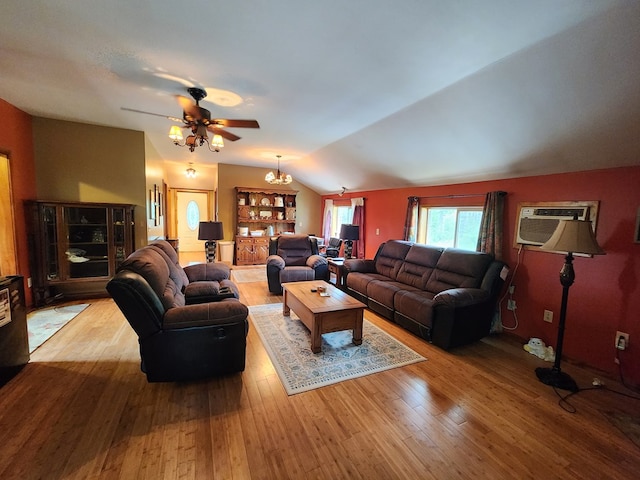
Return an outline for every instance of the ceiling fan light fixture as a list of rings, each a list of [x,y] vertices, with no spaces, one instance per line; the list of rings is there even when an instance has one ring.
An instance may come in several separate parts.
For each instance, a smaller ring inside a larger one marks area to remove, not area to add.
[[[223,148],[224,146],[224,142],[222,136],[218,134],[215,134],[212,139],[211,144],[212,147],[217,148]]]
[[[177,144],[179,141],[183,140],[183,136],[180,127],[174,125],[170,128],[169,137],[170,138]]]
[[[286,185],[290,184],[293,180],[291,175],[285,173],[280,171],[280,161],[281,155],[276,155],[278,160],[277,174],[275,174],[271,170],[265,177],[265,181],[273,185]]]

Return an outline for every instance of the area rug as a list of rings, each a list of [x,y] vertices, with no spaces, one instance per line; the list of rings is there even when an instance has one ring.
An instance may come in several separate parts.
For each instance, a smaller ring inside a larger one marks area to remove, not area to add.
[[[32,352],[40,346],[71,320],[84,310],[90,304],[78,304],[37,310],[27,315],[27,324],[30,352]]]
[[[231,269],[231,280],[237,283],[247,283],[254,282],[267,281],[266,272],[266,268],[267,267],[263,266],[259,268],[239,269]]]
[[[360,347],[352,344],[352,330],[322,334],[322,352],[317,354],[311,352],[309,331],[292,310],[291,317],[283,317],[281,303],[249,307],[251,320],[262,341],[288,395],[292,395],[347,380],[422,361],[426,359],[404,345],[370,322],[365,318],[363,326],[363,341]]]

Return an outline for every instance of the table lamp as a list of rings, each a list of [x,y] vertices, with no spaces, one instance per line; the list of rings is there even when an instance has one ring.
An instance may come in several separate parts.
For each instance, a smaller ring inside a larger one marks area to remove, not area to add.
[[[359,240],[359,225],[345,224],[341,224],[340,237],[345,243],[345,250],[344,248],[345,259],[349,259],[352,258],[352,249],[354,240]]]
[[[544,368],[540,367],[536,369],[536,374],[541,383],[573,392],[578,392],[578,386],[571,376],[561,371],[560,365],[561,361],[565,326],[568,295],[569,287],[573,284],[575,277],[573,266],[573,253],[589,254],[594,255],[605,254],[596,241],[591,222],[587,220],[575,220],[560,220],[556,229],[548,241],[541,246],[541,250],[560,252],[566,252],[565,262],[560,272],[560,279],[563,289],[554,364],[552,368]]]
[[[207,262],[215,262],[216,256],[216,241],[224,238],[223,227],[222,222],[208,221],[199,223],[198,240],[206,240],[205,245],[205,249]]]

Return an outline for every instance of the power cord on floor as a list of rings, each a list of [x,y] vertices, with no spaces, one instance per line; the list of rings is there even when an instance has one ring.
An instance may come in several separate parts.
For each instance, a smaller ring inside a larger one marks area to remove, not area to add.
[[[640,401],[640,395],[637,394],[637,390],[627,385],[623,375],[622,363],[620,357],[620,350],[616,350],[616,358],[618,362],[620,380],[623,386],[633,392],[635,394],[631,394],[614,389],[612,389],[607,386],[598,379],[594,378],[592,387],[580,388],[576,391],[565,394],[553,386],[554,391],[559,398],[558,405],[569,413],[576,413],[577,409],[568,401],[569,398],[581,392],[597,390],[602,390],[631,399]]]

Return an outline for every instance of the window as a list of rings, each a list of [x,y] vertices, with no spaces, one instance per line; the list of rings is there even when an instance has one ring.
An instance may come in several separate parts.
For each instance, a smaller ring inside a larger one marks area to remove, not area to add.
[[[451,247],[476,251],[483,209],[482,207],[466,207],[421,207],[419,211],[417,242],[442,247]]]
[[[351,224],[353,219],[353,209],[351,205],[336,205],[334,204],[332,213],[331,232],[331,237],[339,238],[340,230],[342,224]]]

